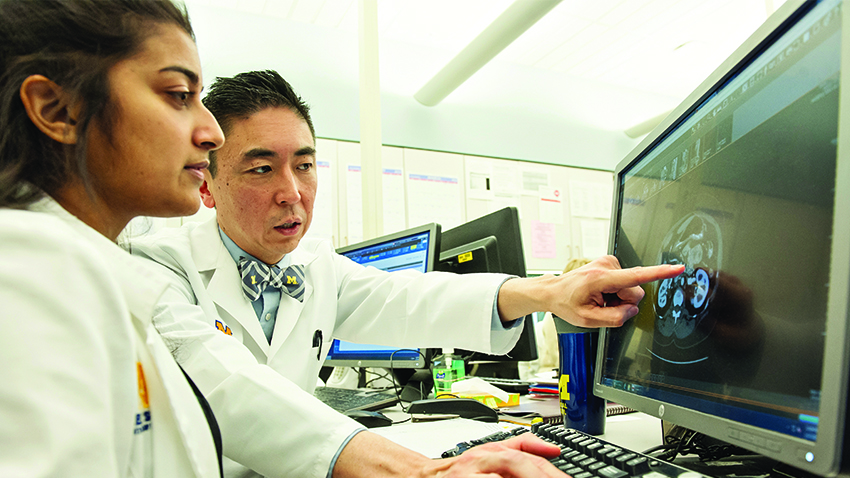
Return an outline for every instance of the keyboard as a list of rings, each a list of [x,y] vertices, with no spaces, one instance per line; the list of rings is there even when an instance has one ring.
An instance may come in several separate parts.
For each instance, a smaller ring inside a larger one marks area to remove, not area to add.
[[[319,400],[338,411],[343,413],[350,410],[363,410],[370,411],[377,410],[391,406],[397,403],[398,399],[393,391],[376,390],[368,389],[350,389],[322,386],[315,389],[314,394]]]
[[[442,454],[443,458],[456,456],[477,445],[505,440],[523,433],[533,433],[546,441],[559,445],[562,451],[559,457],[549,460],[559,469],[575,478],[621,478],[632,477],[655,478],[709,478],[707,476],[656,458],[629,450],[576,430],[559,425],[536,423],[530,429],[522,427],[507,431],[500,431],[482,438],[462,443]]]

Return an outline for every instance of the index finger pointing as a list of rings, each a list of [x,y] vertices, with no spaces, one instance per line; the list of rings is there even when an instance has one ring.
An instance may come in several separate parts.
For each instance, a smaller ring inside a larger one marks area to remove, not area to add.
[[[634,287],[646,283],[675,277],[684,272],[685,265],[662,264],[664,265],[641,267],[637,267],[626,269],[610,271],[606,292],[614,292],[626,288]]]

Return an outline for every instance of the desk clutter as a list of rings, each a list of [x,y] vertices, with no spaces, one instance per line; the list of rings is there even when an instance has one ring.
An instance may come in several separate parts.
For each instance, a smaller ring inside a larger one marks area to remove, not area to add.
[[[454,447],[442,453],[443,458],[458,456],[469,449],[482,444],[505,440],[524,433],[533,433],[544,440],[562,447],[561,455],[550,460],[556,467],[575,478],[617,478],[636,477],[653,478],[676,477],[699,478],[707,476],[653,457],[645,454],[632,451],[578,431],[559,425],[536,423],[530,429],[522,427],[496,432],[481,438],[459,443]]]
[[[469,377],[452,383],[450,391],[437,394],[436,398],[440,399],[445,398],[462,398],[475,400],[493,409],[504,407],[510,407],[519,405],[519,400],[520,392],[510,392],[485,379],[477,377]]]
[[[453,382],[451,392],[442,392],[436,395],[436,399],[470,399],[478,401],[498,412],[502,420],[521,425],[530,425],[534,421],[542,421],[546,423],[561,423],[557,379],[540,377],[530,380],[467,376]],[[313,394],[324,403],[341,412],[356,410],[374,411],[393,406],[399,402],[399,396],[394,389],[379,389],[318,386]],[[605,415],[610,416],[634,412],[634,410],[609,401]],[[406,397],[402,389],[400,397],[402,402],[412,402],[428,397],[425,393],[417,394],[412,398]]]
[[[527,399],[522,400],[518,406],[514,407],[506,407],[498,409],[501,420],[520,425],[530,425],[538,421],[551,424],[563,424],[563,419],[560,409],[560,402],[557,394],[544,396],[534,395],[530,394]],[[618,404],[613,402],[608,402],[606,408],[606,417],[636,412],[636,410]]]

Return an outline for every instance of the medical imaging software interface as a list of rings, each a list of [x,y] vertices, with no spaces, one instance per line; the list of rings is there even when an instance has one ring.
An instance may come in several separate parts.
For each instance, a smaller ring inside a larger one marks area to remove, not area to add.
[[[625,170],[620,180],[615,252],[623,267],[657,264],[685,264],[683,275],[648,285],[639,315],[621,329],[611,329],[603,367],[603,384],[813,441],[817,430],[833,213],[837,136],[840,36],[838,7],[833,5],[812,21],[796,25],[696,109],[659,144]]]

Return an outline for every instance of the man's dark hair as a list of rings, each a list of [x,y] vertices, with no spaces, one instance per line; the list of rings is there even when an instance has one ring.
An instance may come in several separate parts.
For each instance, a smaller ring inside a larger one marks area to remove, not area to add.
[[[315,141],[315,132],[309,112],[309,107],[296,93],[290,84],[275,71],[265,70],[240,73],[231,78],[217,77],[202,102],[211,112],[221,127],[226,137],[231,132],[235,121],[243,120],[258,112],[267,108],[289,108],[306,122]],[[210,163],[209,170],[211,175],[215,177],[217,170],[216,151],[210,151],[209,156]]]
[[[107,136],[118,112],[111,98],[108,72],[115,64],[136,54],[150,36],[158,33],[157,25],[176,25],[194,39],[194,34],[186,12],[168,0],[0,0],[0,207],[24,207],[41,196],[42,192],[52,193],[76,176],[89,189],[91,185],[87,164],[87,142],[90,126],[95,123]],[[73,103],[82,106],[75,125],[77,141],[75,145],[63,145],[44,134],[29,119],[19,94],[20,86],[31,75],[43,75],[61,87]]]

